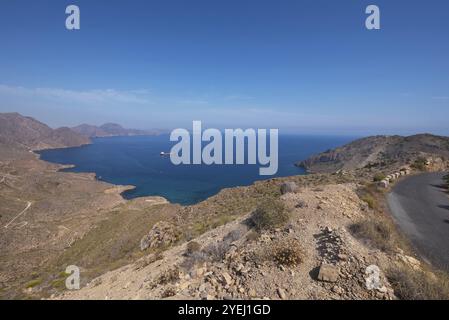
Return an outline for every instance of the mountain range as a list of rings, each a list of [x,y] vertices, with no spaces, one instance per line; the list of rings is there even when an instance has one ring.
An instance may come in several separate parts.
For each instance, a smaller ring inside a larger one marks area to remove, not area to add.
[[[158,133],[157,131],[150,131],[135,129],[130,129],[124,128],[120,125],[115,123],[107,123],[100,126],[91,125],[87,124],[82,124],[78,126],[71,128],[74,131],[81,135],[91,138],[100,137],[123,136],[129,136],[150,135],[154,135]]]
[[[3,151],[20,149],[35,150],[68,147],[73,147],[91,143],[91,138],[100,137],[125,136],[150,135],[159,134],[159,130],[147,131],[135,129],[127,129],[118,124],[112,123],[108,123],[98,126],[83,124],[72,128],[64,127],[53,129],[47,125],[31,117],[27,117],[17,113],[0,113],[0,145]]]

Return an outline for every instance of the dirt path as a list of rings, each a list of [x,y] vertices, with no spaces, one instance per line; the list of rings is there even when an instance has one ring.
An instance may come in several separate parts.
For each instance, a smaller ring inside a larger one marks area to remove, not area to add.
[[[28,200],[26,208],[22,211],[9,222],[4,226],[4,228],[8,228],[8,226],[12,223],[18,218],[22,215],[31,207],[32,203],[29,201]]]

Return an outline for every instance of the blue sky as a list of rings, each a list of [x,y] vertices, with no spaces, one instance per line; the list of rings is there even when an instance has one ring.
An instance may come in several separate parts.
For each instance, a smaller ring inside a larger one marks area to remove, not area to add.
[[[449,134],[449,2],[445,0],[417,1],[408,0],[380,1],[334,0],[282,1],[244,0],[125,1],[49,0],[44,1],[2,0],[0,6],[0,112],[17,111],[37,118],[55,127],[89,123],[117,122],[129,127],[144,128],[191,127],[191,120],[202,120],[206,127],[251,127],[279,128],[284,132],[348,134],[407,134],[421,132]],[[381,12],[381,31],[368,31],[365,27],[365,7],[370,4],[379,5]],[[65,7],[70,4],[79,5],[81,12],[81,31],[65,30]]]

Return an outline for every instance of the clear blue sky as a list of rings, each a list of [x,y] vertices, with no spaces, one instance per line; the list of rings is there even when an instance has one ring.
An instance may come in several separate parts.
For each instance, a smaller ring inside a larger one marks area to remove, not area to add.
[[[179,1],[95,0],[49,1],[2,0],[0,6],[0,112],[14,111],[33,116],[53,126],[74,125],[85,122],[95,124],[112,121],[131,127],[144,128],[191,127],[191,120],[202,120],[207,127],[256,127],[279,128],[285,132],[351,134],[396,133],[405,134],[423,131],[449,135],[449,0],[416,1],[412,0],[364,1],[350,0],[269,1],[257,0],[185,0]],[[81,31],[65,30],[65,7],[74,3],[81,8]],[[365,30],[365,9],[368,4],[377,4],[381,10],[381,31]]]

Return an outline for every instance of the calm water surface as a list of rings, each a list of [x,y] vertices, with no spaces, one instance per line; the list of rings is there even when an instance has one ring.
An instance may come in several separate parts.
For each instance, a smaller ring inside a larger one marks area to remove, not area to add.
[[[134,190],[125,192],[124,197],[129,199],[137,197],[157,195],[162,196],[174,203],[191,204],[201,201],[217,193],[223,188],[248,185],[257,180],[267,179],[272,177],[259,176],[259,165],[184,165],[176,166],[172,164],[169,157],[160,157],[160,151],[169,151],[174,144],[167,135],[156,136],[114,137],[93,139],[93,144],[74,148],[47,150],[41,152],[41,158],[47,161],[62,164],[72,164],[76,167],[64,170],[72,172],[91,172],[96,173],[98,179],[115,184],[137,186]],[[295,162],[305,159],[311,155],[342,145],[354,139],[353,137],[335,137],[280,135],[279,140],[279,169],[276,177],[305,174],[304,170],[293,166]]]

